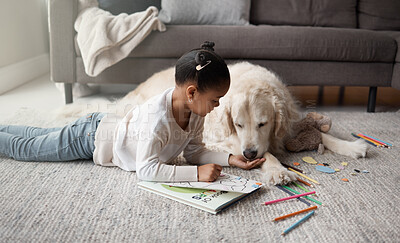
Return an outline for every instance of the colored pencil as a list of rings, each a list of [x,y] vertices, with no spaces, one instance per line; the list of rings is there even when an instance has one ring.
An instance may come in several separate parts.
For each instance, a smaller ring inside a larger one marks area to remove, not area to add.
[[[365,140],[369,141],[381,147],[388,146],[379,142],[377,142],[373,140],[363,136],[361,134],[357,134],[357,136],[359,136]]]
[[[363,139],[364,141],[376,147],[380,147],[374,143],[370,142],[371,141],[366,140],[359,136],[353,133],[352,134],[354,137]]]
[[[360,135],[359,134],[357,135],[354,134],[353,136],[363,139],[365,141],[370,144],[380,148],[384,147],[389,148],[389,146],[388,145],[384,145],[380,143],[374,141],[370,139]]]
[[[316,192],[314,191],[305,193],[301,194],[295,195],[289,197],[277,199],[276,200],[268,201],[262,204],[267,205],[274,203],[283,201],[292,199],[313,194]]]
[[[278,217],[274,219],[273,220],[273,221],[277,221],[288,218],[289,217],[291,217],[295,215],[303,213],[308,211],[317,209],[319,207],[315,206],[313,206],[308,208],[295,212],[285,215]]]
[[[356,134],[358,135],[369,139],[377,143],[381,144],[386,147],[392,147],[393,145],[383,141],[376,138],[370,137],[361,133],[358,133],[360,134]]]
[[[292,168],[292,169],[297,171],[301,173],[305,173],[303,171],[299,169],[285,164],[281,163],[284,167],[288,168]]]
[[[363,137],[361,138],[363,138],[371,141],[377,144],[384,146],[388,146],[388,145],[384,143],[368,137],[360,133],[356,135]]]
[[[292,183],[297,187],[301,189],[306,192],[310,192],[311,191],[307,189],[297,183],[293,181]],[[317,197],[316,193],[315,195],[314,193],[313,196]]]
[[[323,203],[313,198],[307,196],[303,197],[318,204],[323,206],[325,205],[321,204]],[[283,187],[292,192],[296,194],[302,195],[301,194],[301,193],[289,187],[285,186],[283,186]]]
[[[297,181],[298,181],[308,186],[313,187],[315,187],[313,185],[297,177],[296,176]]]
[[[295,194],[286,189],[279,185],[276,185],[276,187],[290,195],[290,196],[295,195]],[[304,199],[299,197],[299,198],[296,199],[308,205],[308,206],[312,206],[311,205],[308,201]]]
[[[292,168],[287,168],[290,170],[303,177],[304,178],[308,179],[309,180],[312,182],[316,183],[317,184],[321,184],[315,180],[308,177],[301,173],[291,169]]]
[[[312,211],[309,213],[301,219],[287,229],[281,234],[283,235],[288,234],[290,231],[306,220],[312,216],[315,212],[316,211]]]
[[[362,135],[369,138],[379,141],[389,146],[394,146],[391,144],[386,142],[371,136],[359,133]]]

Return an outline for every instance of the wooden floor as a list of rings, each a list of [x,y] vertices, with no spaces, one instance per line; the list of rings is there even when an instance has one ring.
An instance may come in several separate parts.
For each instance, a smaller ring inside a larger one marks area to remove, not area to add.
[[[289,89],[296,99],[301,102],[302,108],[319,107],[335,107],[336,109],[342,107],[344,108],[365,106],[365,111],[367,107],[369,91],[369,87],[345,87],[342,100],[340,97],[340,86],[325,86],[321,89],[317,86],[288,86]],[[378,87],[376,103],[377,111],[396,111],[400,109],[400,90],[388,87]]]

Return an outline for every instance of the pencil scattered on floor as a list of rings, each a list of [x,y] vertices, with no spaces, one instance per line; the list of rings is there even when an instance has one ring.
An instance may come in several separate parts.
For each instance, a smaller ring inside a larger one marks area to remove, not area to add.
[[[316,184],[321,184],[315,180],[310,178],[307,176],[306,176],[303,174],[290,168],[287,169],[291,171],[292,171],[306,179],[307,179],[312,182]]]
[[[295,195],[295,194],[286,189],[279,185],[276,185],[277,188],[283,191],[291,196]],[[306,200],[300,197],[296,199],[302,202],[309,206],[311,206],[311,203],[310,203]]]
[[[283,201],[292,199],[313,194],[316,192],[314,191],[310,192],[304,193],[303,194],[299,194],[284,198],[274,200],[265,202],[265,203],[262,204],[267,205],[274,203]],[[284,185],[283,187],[285,187]]]
[[[376,147],[383,148],[391,148],[393,145],[389,143],[383,141],[379,139],[375,138],[374,137],[359,133],[357,134],[351,133],[354,137],[362,139],[366,142]]]
[[[316,203],[320,205],[325,206],[324,204],[321,204],[323,203],[313,198],[309,197],[305,195],[304,198],[305,198]],[[298,195],[303,195],[304,193],[302,194],[299,192],[287,186],[281,186],[284,188]],[[313,194],[316,192],[314,191],[312,192],[315,192],[311,194]],[[310,193],[309,191],[308,193]]]
[[[310,187],[315,187],[313,185],[297,177],[296,176],[297,181],[298,181]]]
[[[308,211],[317,209],[319,207],[315,206],[313,206],[308,208],[295,212],[285,215],[278,217],[274,219],[273,220],[273,221],[277,221],[288,218],[289,217],[295,216],[295,215],[303,213]]]
[[[375,138],[371,136],[359,133],[359,135],[362,135],[363,136],[371,139],[381,143],[384,144],[385,144],[389,146],[393,147],[393,145],[382,140]]]
[[[311,191],[307,189],[297,183],[293,181],[292,183],[297,187],[301,189],[306,192],[310,192]],[[312,195],[317,197],[317,195],[315,194]]]
[[[304,173],[302,170],[288,165],[281,163],[282,165],[288,169],[290,168],[297,171],[301,173]]]
[[[312,211],[309,213],[301,219],[287,229],[281,234],[283,235],[288,234],[290,231],[306,220],[312,216],[315,212],[316,211]]]

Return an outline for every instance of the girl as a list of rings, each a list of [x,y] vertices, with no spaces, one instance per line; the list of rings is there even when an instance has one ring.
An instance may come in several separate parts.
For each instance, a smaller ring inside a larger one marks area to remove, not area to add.
[[[264,162],[264,158],[249,162],[241,155],[233,155],[221,152],[214,152],[205,148],[202,139],[204,117],[219,105],[219,99],[227,93],[230,85],[230,77],[228,68],[223,59],[214,52],[214,42],[205,42],[199,49],[195,49],[185,54],[177,61],[175,77],[176,85],[163,93],[150,99],[144,104],[129,111],[125,117],[121,119],[110,114],[98,113],[89,114],[62,128],[43,128],[20,126],[0,126],[0,152],[17,160],[34,161],[66,161],[80,159],[93,159],[96,164],[106,166],[117,166],[127,171],[136,171],[138,178],[142,180],[171,182],[184,181],[213,181],[217,179],[223,166],[235,166],[245,169],[250,169],[259,165]],[[183,166],[167,165],[167,163],[175,159],[182,152],[187,162],[199,166]]]

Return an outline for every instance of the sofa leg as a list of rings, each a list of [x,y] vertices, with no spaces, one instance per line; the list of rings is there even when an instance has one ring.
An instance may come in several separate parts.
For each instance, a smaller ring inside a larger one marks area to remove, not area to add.
[[[344,102],[345,86],[340,86],[339,92],[338,103],[339,106],[343,106]]]
[[[372,86],[371,88],[370,86],[369,92],[368,103],[367,112],[375,112],[376,99],[377,93],[377,88],[376,86]]]
[[[68,104],[73,102],[72,89],[72,83],[64,83],[65,100],[65,103]]]
[[[318,89],[318,95],[317,104],[319,105],[323,105],[323,100],[324,90],[324,86],[319,86]]]

